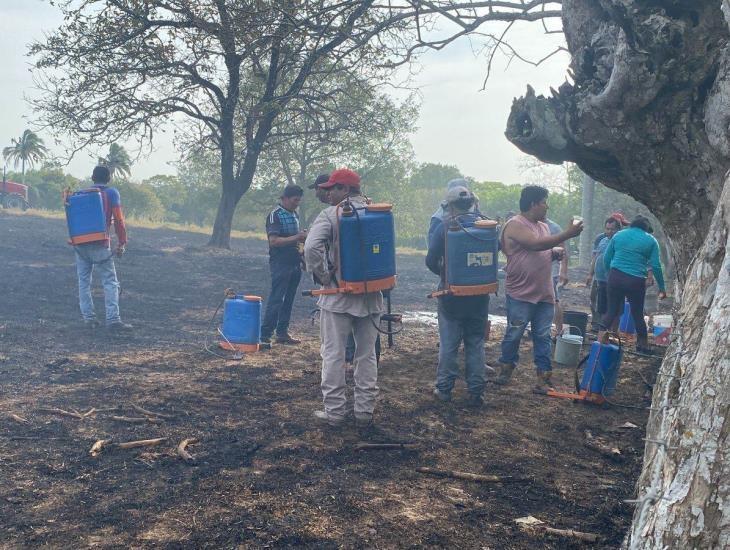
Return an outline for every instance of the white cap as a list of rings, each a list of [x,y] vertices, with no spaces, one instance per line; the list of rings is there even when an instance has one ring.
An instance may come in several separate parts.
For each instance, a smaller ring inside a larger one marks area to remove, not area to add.
[[[474,199],[474,195],[467,187],[463,186],[456,185],[456,186],[449,188],[445,200],[446,203],[452,203],[462,199]]]

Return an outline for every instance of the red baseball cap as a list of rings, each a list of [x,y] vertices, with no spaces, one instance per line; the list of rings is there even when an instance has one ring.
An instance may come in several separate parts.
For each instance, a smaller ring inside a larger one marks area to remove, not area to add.
[[[331,173],[327,182],[318,185],[321,188],[330,188],[337,184],[339,184],[350,187],[360,187],[360,178],[358,174],[352,170],[345,168],[335,170]]]
[[[620,223],[625,226],[629,225],[630,222],[628,221],[622,212],[618,211],[611,213],[610,217],[615,219]]]

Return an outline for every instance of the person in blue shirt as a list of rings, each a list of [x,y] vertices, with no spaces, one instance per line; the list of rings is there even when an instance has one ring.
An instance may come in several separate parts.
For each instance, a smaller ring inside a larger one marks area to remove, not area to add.
[[[623,309],[624,299],[628,300],[637,333],[637,352],[650,354],[651,350],[648,345],[647,328],[644,319],[644,305],[648,272],[647,266],[650,266],[659,289],[659,299],[666,298],[665,286],[657,241],[651,234],[653,230],[649,220],[639,214],[632,222],[629,228],[619,231],[609,242],[603,255],[604,267],[608,271],[607,288],[607,310],[602,320],[599,335],[599,341],[604,342],[606,338],[606,332],[620,315]]]
[[[438,298],[439,355],[434,394],[436,398],[444,402],[450,401],[453,388],[458,374],[457,355],[460,344],[464,342],[465,368],[465,378],[469,393],[468,406],[478,408],[483,405],[483,393],[485,386],[485,355],[484,344],[489,302],[489,295],[461,296],[452,296],[446,295]],[[472,224],[481,217],[474,209],[475,197],[466,187],[456,185],[449,188],[447,195],[444,216],[433,224],[426,261],[428,269],[441,277],[439,289],[445,284],[445,238],[448,225],[456,220],[464,226]]]
[[[278,205],[267,216],[266,229],[269,246],[271,281],[271,288],[261,329],[261,342],[269,343],[275,330],[276,342],[280,344],[299,344],[300,340],[293,338],[288,331],[293,303],[301,276],[301,256],[298,245],[305,241],[307,233],[300,229],[299,219],[296,212],[303,194],[303,189],[296,185],[289,185],[284,189]]]
[[[605,251],[611,239],[622,227],[620,221],[612,216],[605,220],[604,227],[604,231],[594,244],[591,267],[585,285],[591,289],[591,326],[594,331],[598,331],[601,318],[606,313],[607,307],[607,285],[608,273],[605,268],[603,259]]]

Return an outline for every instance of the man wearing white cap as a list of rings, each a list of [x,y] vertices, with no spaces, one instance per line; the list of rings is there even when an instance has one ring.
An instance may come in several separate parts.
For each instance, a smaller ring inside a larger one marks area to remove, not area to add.
[[[438,297],[439,355],[434,393],[435,397],[444,402],[449,402],[458,374],[457,355],[460,344],[464,342],[465,368],[465,379],[469,395],[467,406],[478,408],[483,405],[483,393],[485,386],[485,358],[484,341],[489,302],[489,295],[463,296],[452,296],[447,295]],[[445,283],[445,271],[446,233],[450,224],[455,222],[464,226],[470,226],[479,218],[478,214],[472,212],[475,200],[473,193],[463,186],[454,185],[449,188],[446,198],[446,216],[435,222],[426,259],[427,268],[441,277],[439,288],[442,289]]]
[[[430,243],[433,233],[448,213],[448,204],[445,199],[431,216],[427,239],[427,244]],[[447,184],[447,193],[458,187],[469,190],[469,184],[465,179],[461,178],[451,179]],[[479,198],[472,193],[474,199],[473,204],[469,209],[469,212],[478,212]]]

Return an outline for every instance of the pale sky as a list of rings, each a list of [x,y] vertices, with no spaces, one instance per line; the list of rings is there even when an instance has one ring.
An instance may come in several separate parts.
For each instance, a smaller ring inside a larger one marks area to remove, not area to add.
[[[539,93],[549,94],[549,86],[557,87],[565,80],[565,70],[569,60],[567,54],[561,53],[536,68],[516,60],[505,70],[506,60],[498,57],[486,90],[480,91],[486,71],[485,57],[475,57],[470,42],[463,40],[440,52],[429,52],[420,57],[421,69],[413,82],[421,93],[421,111],[417,131],[411,138],[418,161],[457,165],[464,174],[480,180],[502,181],[506,183],[519,183],[524,179],[519,172],[520,161],[526,157],[504,137],[504,129],[513,98],[524,94],[528,82]],[[0,97],[3,113],[0,119],[0,148],[10,144],[11,138],[20,136],[35,116],[23,97],[33,94],[33,83],[26,54],[27,44],[60,24],[62,20],[57,9],[43,0],[0,0],[0,51],[4,52],[1,68]],[[538,59],[554,49],[561,41],[560,35],[545,35],[539,22],[514,28],[511,41],[527,58]],[[133,166],[132,178],[138,180],[160,173],[176,173],[171,163],[178,158],[169,138],[163,136],[155,142],[156,152],[146,158],[139,159]],[[88,175],[101,151],[91,150],[79,153],[66,170],[79,177]],[[54,147],[54,137],[47,130],[39,133],[52,151],[60,153],[62,149]]]

